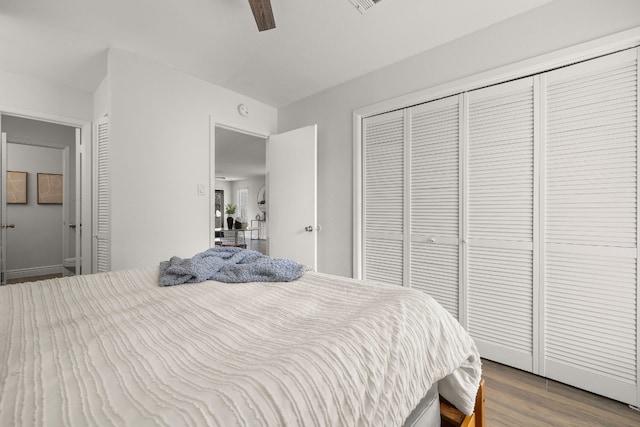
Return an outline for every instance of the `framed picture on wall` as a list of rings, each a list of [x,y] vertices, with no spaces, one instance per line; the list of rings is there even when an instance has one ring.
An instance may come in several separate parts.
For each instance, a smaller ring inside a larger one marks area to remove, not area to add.
[[[15,171],[7,171],[6,192],[8,204],[27,204],[27,172]]]
[[[38,204],[63,204],[63,175],[61,174],[37,173],[37,190]]]

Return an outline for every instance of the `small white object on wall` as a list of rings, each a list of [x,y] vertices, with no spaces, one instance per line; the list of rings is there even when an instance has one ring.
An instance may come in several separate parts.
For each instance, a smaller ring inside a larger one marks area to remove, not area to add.
[[[238,112],[241,116],[245,117],[248,116],[249,112],[248,108],[243,104],[239,104],[237,108],[238,108]]]

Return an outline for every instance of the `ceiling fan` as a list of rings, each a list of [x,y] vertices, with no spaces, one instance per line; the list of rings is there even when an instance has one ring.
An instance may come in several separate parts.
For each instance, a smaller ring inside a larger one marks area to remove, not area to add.
[[[275,22],[272,9],[270,0],[249,0],[250,5],[259,31],[261,32],[275,28]]]
[[[276,27],[270,0],[248,0],[258,28],[260,32],[272,29]],[[348,0],[362,13],[381,1],[382,0]]]
[[[273,16],[273,11],[271,8],[271,0],[249,0],[249,5],[251,6],[251,10],[258,26],[258,31],[263,31],[270,30],[276,27],[276,22]],[[381,2],[383,0],[349,0],[361,14],[363,13],[368,9],[376,4]]]

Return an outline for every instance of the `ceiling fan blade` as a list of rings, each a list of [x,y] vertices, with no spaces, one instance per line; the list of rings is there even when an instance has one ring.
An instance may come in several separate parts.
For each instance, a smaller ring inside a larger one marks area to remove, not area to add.
[[[259,31],[263,31],[275,28],[275,22],[271,5],[270,0],[249,0],[249,2]]]

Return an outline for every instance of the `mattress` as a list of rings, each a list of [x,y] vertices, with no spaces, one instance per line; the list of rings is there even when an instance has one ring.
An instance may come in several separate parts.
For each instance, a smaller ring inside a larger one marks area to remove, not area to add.
[[[440,406],[440,402],[437,383],[432,386],[423,399],[421,399],[417,406],[406,419],[402,427],[441,427]]]
[[[308,272],[296,282],[227,284],[212,281],[168,287],[158,287],[158,267],[64,278],[0,287],[0,425],[25,426],[35,425],[224,426],[401,426],[436,382],[445,398],[470,414],[480,378],[480,361],[475,345],[463,328],[434,300],[420,291]]]

